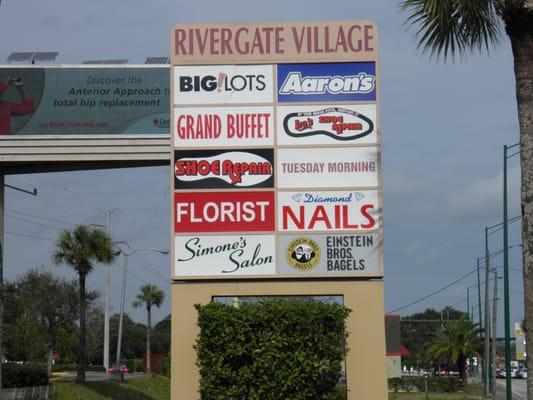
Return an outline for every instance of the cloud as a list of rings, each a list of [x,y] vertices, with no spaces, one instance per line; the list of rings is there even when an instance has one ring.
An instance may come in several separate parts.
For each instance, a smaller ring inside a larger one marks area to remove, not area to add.
[[[449,213],[454,219],[463,221],[467,220],[471,222],[476,221],[482,221],[486,223],[489,221],[495,221],[502,218],[502,198],[503,170],[497,176],[479,179],[475,181],[470,185],[450,194],[448,201]],[[514,166],[508,170],[509,218],[519,214],[520,184],[520,167]]]

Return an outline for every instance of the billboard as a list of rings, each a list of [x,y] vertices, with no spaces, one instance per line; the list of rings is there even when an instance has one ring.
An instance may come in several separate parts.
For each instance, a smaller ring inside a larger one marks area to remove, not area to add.
[[[52,67],[0,67],[0,109],[0,136],[5,135],[118,135],[135,134],[152,135],[157,134],[168,135],[170,128],[169,122],[170,90],[169,68],[165,66],[135,67],[115,66],[103,67],[56,66]]]
[[[378,113],[379,78],[378,74],[376,26],[368,21],[297,22],[242,24],[189,24],[176,26],[172,32],[171,186],[174,191],[172,206],[173,279],[206,279],[325,278],[382,277],[383,273],[381,177],[381,146]]]

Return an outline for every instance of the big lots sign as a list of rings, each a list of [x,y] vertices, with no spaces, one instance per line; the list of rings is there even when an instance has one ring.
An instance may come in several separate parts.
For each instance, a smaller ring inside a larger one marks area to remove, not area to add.
[[[274,216],[274,192],[253,192],[176,192],[174,196],[174,210],[175,214],[174,233],[221,232],[251,232],[274,231],[275,227]]]

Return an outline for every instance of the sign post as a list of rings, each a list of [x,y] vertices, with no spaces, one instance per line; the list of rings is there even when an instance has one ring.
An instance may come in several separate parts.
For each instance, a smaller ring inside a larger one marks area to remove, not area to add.
[[[376,25],[368,21],[323,21],[244,24],[177,25],[172,31],[171,84],[171,134],[172,240],[173,315],[172,354],[172,398],[184,398],[184,387],[190,388],[189,398],[197,398],[197,374],[192,347],[196,336],[192,297],[201,302],[218,295],[240,296],[260,293],[264,295],[318,295],[326,293],[343,296],[346,307],[360,310],[351,315],[347,374],[348,398],[383,398],[386,394],[385,352],[383,318],[383,249],[379,107],[379,84]],[[373,359],[355,360],[359,347],[373,348]],[[374,375],[368,377],[356,365],[361,362],[375,364]],[[362,310],[367,300],[359,295],[368,289],[375,304]],[[366,335],[355,335],[356,326],[365,326]],[[186,374],[187,367],[196,373]]]

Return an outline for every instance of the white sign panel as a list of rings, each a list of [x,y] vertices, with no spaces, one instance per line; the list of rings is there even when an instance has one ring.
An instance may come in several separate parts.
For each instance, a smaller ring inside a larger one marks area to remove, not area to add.
[[[293,149],[279,148],[277,155],[277,182],[279,188],[331,188],[338,187],[342,188],[355,187],[378,187],[377,147],[345,148],[313,148]]]
[[[380,275],[380,235],[375,233],[365,234],[327,234],[315,235],[311,234],[299,235],[279,235],[279,251],[278,255],[280,274],[289,275],[311,276],[315,275],[326,276],[367,276]]]
[[[172,131],[175,147],[186,148],[225,147],[232,147],[274,146],[273,107],[237,107],[182,108],[175,107],[174,112],[174,125]]]
[[[280,106],[277,110],[277,145],[321,145],[325,144],[334,145],[371,144],[377,144],[376,125],[376,104],[363,104],[361,105],[348,105],[326,106],[321,105],[309,106]]]
[[[174,104],[179,105],[208,104],[273,103],[273,67],[269,65],[244,66],[240,65],[224,65],[214,66],[173,66],[173,75]]]
[[[175,243],[174,262],[174,274],[175,278],[193,276],[210,276],[225,277],[248,275],[272,275],[276,273],[275,264],[276,260],[274,235],[225,235],[221,236],[177,236],[173,239]]]
[[[361,191],[339,191],[317,192],[312,191],[292,192],[278,192],[278,231],[350,231],[354,232],[380,229],[378,190],[363,190]]]

